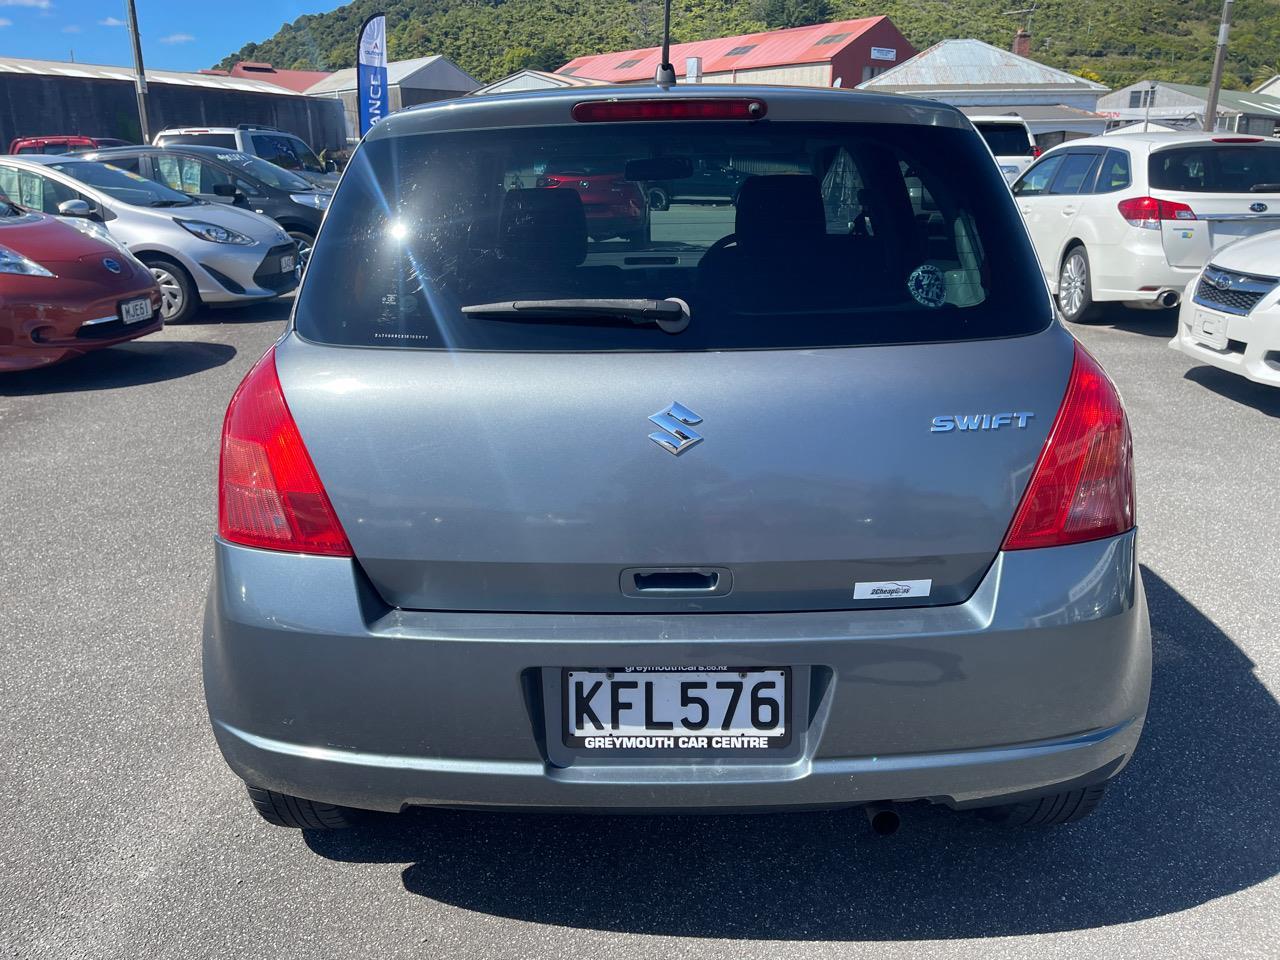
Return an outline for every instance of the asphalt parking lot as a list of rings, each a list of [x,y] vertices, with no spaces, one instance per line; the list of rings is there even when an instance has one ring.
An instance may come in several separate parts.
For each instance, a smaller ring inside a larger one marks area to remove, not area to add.
[[[288,305],[201,314],[196,322],[59,367],[0,380],[0,956],[76,958],[337,957],[1049,957],[1276,957],[1280,940],[1280,823],[1274,800],[1280,781],[1280,655],[1275,610],[1280,562],[1280,394],[1194,363],[1164,347],[1174,325],[1169,315],[1123,312],[1077,332],[1118,381],[1131,413],[1139,474],[1140,551],[1155,635],[1155,680],[1147,731],[1139,753],[1097,816],[1051,831],[1006,832],[938,808],[910,808],[896,837],[873,838],[861,813],[670,818],[544,817],[445,812],[382,818],[347,834],[313,835],[273,828],[258,820],[216,750],[204,716],[199,669],[199,629],[214,520],[214,472],[221,415],[233,387],[280,330]]]

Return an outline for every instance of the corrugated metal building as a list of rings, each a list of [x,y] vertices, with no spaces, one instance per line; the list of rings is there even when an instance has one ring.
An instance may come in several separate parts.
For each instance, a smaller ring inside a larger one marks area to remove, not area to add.
[[[0,57],[0,151],[15,137],[63,134],[115,137],[135,142],[140,139],[133,75],[130,68]],[[171,126],[233,126],[244,122],[268,125],[297,134],[318,150],[344,146],[345,132],[341,108],[329,101],[315,99],[263,81],[241,77],[148,70],[148,118],[152,132]]]
[[[457,97],[477,89],[480,83],[447,58],[439,55],[388,63],[388,87],[389,111],[393,112],[413,105]],[[342,103],[350,136],[358,136],[359,126],[357,107],[357,76],[355,68],[347,68],[336,72],[307,89],[308,96],[330,98]]]
[[[525,91],[601,85],[603,81],[530,69],[523,69],[513,74],[470,92],[468,96],[490,95]]]
[[[1148,119],[1176,129],[1203,129],[1208,97],[1208,87],[1160,81],[1144,80],[1120,89],[1100,99],[1097,109],[1111,121],[1112,129]],[[1274,135],[1280,122],[1280,97],[1262,92],[1266,85],[1253,92],[1221,90],[1218,103],[1216,130],[1267,136]]]
[[[717,83],[754,83],[828,87],[837,86],[852,87],[915,55],[915,50],[887,17],[879,16],[672,45],[669,55],[678,77],[686,77],[690,58],[700,58],[703,81]],[[555,72],[560,74],[610,83],[643,83],[652,81],[660,58],[659,46],[576,58]]]
[[[911,60],[859,85],[859,89],[924,97],[962,107],[970,115],[1016,114],[1026,120],[1041,147],[1049,147],[1070,138],[1100,133],[1105,127],[1105,119],[1096,112],[1099,100],[1110,88],[975,39],[952,39],[935,44]],[[1026,49],[1031,38],[1023,31],[1014,40]]]

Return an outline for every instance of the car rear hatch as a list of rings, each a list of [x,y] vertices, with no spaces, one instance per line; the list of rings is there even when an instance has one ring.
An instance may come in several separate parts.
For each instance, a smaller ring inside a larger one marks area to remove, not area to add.
[[[1164,252],[1170,265],[1199,268],[1220,248],[1239,239],[1280,228],[1280,144],[1259,138],[1227,136],[1190,144],[1182,143],[1154,150],[1148,160],[1152,196],[1166,205],[1160,220]]]
[[[921,123],[621,123],[604,131],[582,123],[372,138],[360,147],[332,205],[299,301],[295,329],[275,355],[283,394],[361,568],[388,604],[413,609],[570,612],[785,611],[958,603],[970,595],[999,550],[1063,396],[1074,359],[1071,338],[1057,326],[1007,190],[977,136],[940,110],[925,109]],[[686,205],[650,211],[652,234],[644,244],[590,239],[576,192],[527,188],[547,152],[591,156],[629,182],[693,176],[699,160],[723,155],[727,145],[736,156],[766,157],[774,173],[747,178],[734,208]],[[668,297],[688,305],[689,326],[672,334],[619,304]]]

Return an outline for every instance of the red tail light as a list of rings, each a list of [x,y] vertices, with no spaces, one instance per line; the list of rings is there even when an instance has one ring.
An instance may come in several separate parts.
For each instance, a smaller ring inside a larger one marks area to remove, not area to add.
[[[224,421],[219,472],[219,535],[225,540],[242,545],[280,551],[350,557],[352,550],[317,474],[283,396],[277,373],[273,347],[259,360],[232,396]]]
[[[1212,142],[1234,144],[1263,142],[1263,137],[1236,136],[1238,137],[1216,137],[1212,138]]]
[[[1061,406],[1004,543],[1005,551],[1071,544],[1110,537],[1133,528],[1135,517],[1131,440],[1127,420],[1116,389],[1094,358],[1077,344],[1070,380]]]
[[[1130,225],[1151,229],[1160,229],[1162,220],[1197,220],[1196,213],[1186,204],[1174,201],[1162,200],[1147,196],[1142,196],[1119,201],[1118,209],[1122,216]]]
[[[1042,155],[1044,151],[1041,147],[1037,145],[1033,145],[1031,148],[1031,156],[1034,158],[1038,158]]]
[[[753,99],[671,99],[602,100],[576,103],[572,109],[572,117],[579,122],[607,122],[685,120],[758,120],[766,116],[767,106],[764,101]]]

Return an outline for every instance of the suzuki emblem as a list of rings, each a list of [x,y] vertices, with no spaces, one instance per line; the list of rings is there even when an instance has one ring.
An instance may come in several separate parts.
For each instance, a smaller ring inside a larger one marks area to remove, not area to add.
[[[673,455],[679,455],[689,448],[702,441],[704,438],[690,428],[702,422],[702,418],[677,402],[672,402],[669,406],[647,418],[662,430],[650,434],[649,438]]]

